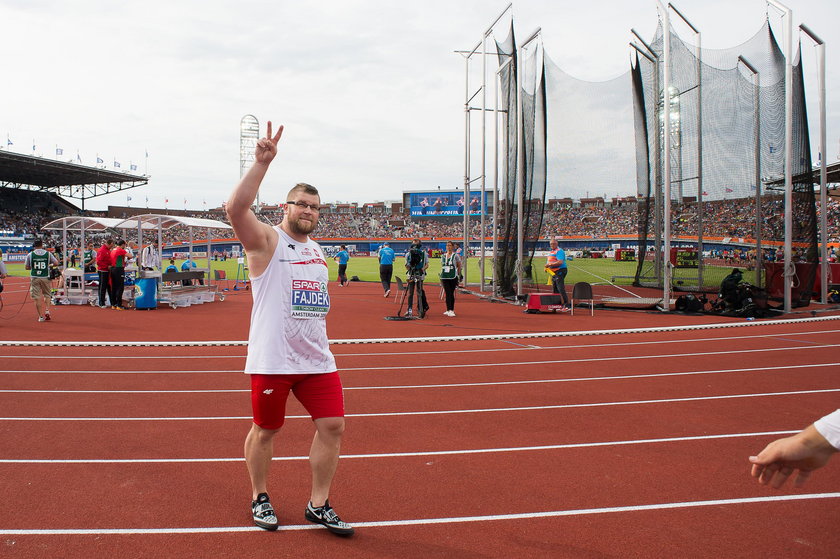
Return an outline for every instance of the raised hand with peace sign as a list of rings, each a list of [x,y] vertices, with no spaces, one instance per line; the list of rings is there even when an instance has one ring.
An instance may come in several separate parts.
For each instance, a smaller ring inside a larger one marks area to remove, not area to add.
[[[277,153],[277,146],[282,135],[284,128],[283,124],[279,126],[276,135],[272,137],[272,123],[268,120],[266,137],[259,139],[256,145],[255,156],[255,162],[260,164],[267,165],[273,160]]]

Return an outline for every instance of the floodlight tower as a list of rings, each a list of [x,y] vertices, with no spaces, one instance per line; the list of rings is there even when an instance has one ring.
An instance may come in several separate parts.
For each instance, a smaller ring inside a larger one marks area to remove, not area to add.
[[[259,124],[257,118],[249,114],[242,117],[240,124],[240,179],[244,176],[247,171],[253,164],[255,160],[255,150],[259,135]],[[257,213],[259,213],[259,193],[257,193],[256,203]]]

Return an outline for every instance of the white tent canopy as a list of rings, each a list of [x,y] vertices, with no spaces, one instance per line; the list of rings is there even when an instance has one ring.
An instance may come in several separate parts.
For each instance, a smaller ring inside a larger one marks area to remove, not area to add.
[[[233,229],[230,225],[217,220],[160,214],[142,214],[125,219],[96,217],[72,216],[57,219],[44,225],[41,229],[61,230],[63,243],[63,266],[67,267],[67,231],[80,231],[82,250],[84,250],[86,232],[94,232],[101,233],[110,230],[137,230],[139,249],[143,248],[143,231],[157,230],[157,244],[158,254],[162,254],[162,231],[181,225],[189,228],[189,252],[192,253],[194,227],[207,229],[207,244],[208,266],[212,266],[211,250],[210,229]]]
[[[99,232],[109,230],[107,229],[132,228],[128,226],[119,225],[127,220],[113,218],[73,216],[56,219],[41,227],[41,229],[69,231],[92,231]],[[154,225],[144,226],[144,230],[154,228]],[[136,228],[136,224],[132,227]]]

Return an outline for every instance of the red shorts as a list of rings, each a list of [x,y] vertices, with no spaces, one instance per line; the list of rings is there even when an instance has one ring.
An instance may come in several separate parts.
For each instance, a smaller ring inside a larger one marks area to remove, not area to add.
[[[313,420],[328,417],[344,417],[343,389],[338,372],[322,374],[275,374],[271,375],[251,374],[251,397],[254,423],[265,429],[278,429],[284,424],[287,398],[290,390],[294,392],[295,397],[306,408]]]

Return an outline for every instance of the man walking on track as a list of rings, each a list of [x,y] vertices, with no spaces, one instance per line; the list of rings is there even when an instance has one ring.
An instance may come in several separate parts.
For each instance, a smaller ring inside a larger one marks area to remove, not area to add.
[[[394,250],[390,248],[389,243],[385,242],[379,249],[378,254],[380,278],[384,291],[384,297],[388,297],[391,291],[390,286],[393,273],[393,264],[395,257]]]
[[[25,269],[30,271],[30,295],[34,302],[39,316],[38,321],[42,322],[51,320],[50,310],[49,308],[51,297],[50,267],[59,265],[57,259],[49,252],[43,248],[43,242],[38,239],[33,242],[33,249],[27,256],[25,262]]]
[[[266,137],[256,143],[254,163],[231,194],[226,209],[230,222],[249,259],[253,301],[245,373],[250,374],[253,423],[244,443],[245,458],[252,486],[251,510],[254,524],[268,530],[277,530],[278,520],[268,495],[268,475],[273,453],[273,441],[285,420],[286,400],[291,389],[312,417],[316,431],[309,455],[312,477],[310,500],[304,511],[305,520],[325,526],[331,532],[343,535],[353,534],[354,528],[340,519],[329,503],[330,488],[338,464],[341,441],[345,425],[342,386],[326,334],[326,316],[330,308],[327,265],[322,248],[308,237],[319,221],[320,197],[317,189],[305,183],[296,184],[288,194],[284,219],[278,227],[260,222],[251,209],[263,179],[276,155],[283,126],[272,137],[272,123],[268,121]]]
[[[340,245],[341,250],[334,256],[334,260],[338,262],[338,271],[337,275],[340,286],[346,286],[348,283],[346,272],[347,267],[350,257],[345,245]]]

